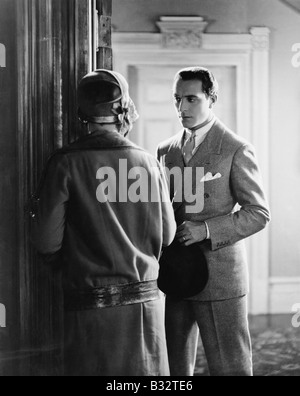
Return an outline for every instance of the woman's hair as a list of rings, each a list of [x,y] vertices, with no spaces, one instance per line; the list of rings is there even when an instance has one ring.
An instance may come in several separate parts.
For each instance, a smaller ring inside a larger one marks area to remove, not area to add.
[[[206,95],[211,99],[213,104],[217,103],[219,92],[219,86],[217,81],[212,72],[205,68],[201,67],[190,67],[192,68],[187,68],[180,71],[176,74],[175,81],[180,79],[184,81],[198,80],[202,82],[203,86],[203,90]]]

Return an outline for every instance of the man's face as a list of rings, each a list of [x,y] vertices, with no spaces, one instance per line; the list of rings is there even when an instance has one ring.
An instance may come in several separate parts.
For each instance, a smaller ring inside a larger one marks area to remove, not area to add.
[[[211,106],[212,102],[210,98],[203,91],[203,86],[201,81],[197,80],[183,81],[182,79],[178,79],[174,85],[174,94],[175,106],[178,112],[179,118],[184,128],[192,129],[206,121],[209,117],[211,112]]]

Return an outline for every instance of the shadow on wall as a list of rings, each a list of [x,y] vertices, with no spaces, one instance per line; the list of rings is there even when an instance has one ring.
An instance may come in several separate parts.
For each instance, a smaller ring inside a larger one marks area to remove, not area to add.
[[[281,0],[281,2],[287,5],[296,11],[300,13],[300,0]]]

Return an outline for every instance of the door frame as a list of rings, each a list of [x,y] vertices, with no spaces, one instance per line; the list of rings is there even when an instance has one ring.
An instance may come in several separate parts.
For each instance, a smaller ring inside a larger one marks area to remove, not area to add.
[[[269,70],[270,30],[265,27],[252,27],[249,34],[202,34],[201,43],[196,49],[194,44],[190,47],[183,47],[180,41],[168,47],[163,33],[113,33],[114,68],[129,78],[130,67],[148,66],[174,64],[182,66],[200,64],[216,66],[232,66],[236,68],[237,74],[237,132],[254,145],[258,156],[264,180],[264,185],[268,196],[270,189],[269,149],[270,145],[269,116]],[[268,228],[261,233],[252,237],[247,241],[248,245],[251,292],[249,298],[249,306],[251,314],[266,314],[270,312],[270,234]]]

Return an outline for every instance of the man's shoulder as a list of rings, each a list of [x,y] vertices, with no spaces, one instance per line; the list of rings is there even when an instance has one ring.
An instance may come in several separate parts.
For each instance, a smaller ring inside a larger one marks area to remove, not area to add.
[[[223,134],[222,147],[223,151],[231,151],[235,152],[241,148],[244,147],[252,147],[252,144],[243,137],[239,135],[224,124],[221,121],[217,120],[216,127],[216,131],[217,131],[222,134]]]

